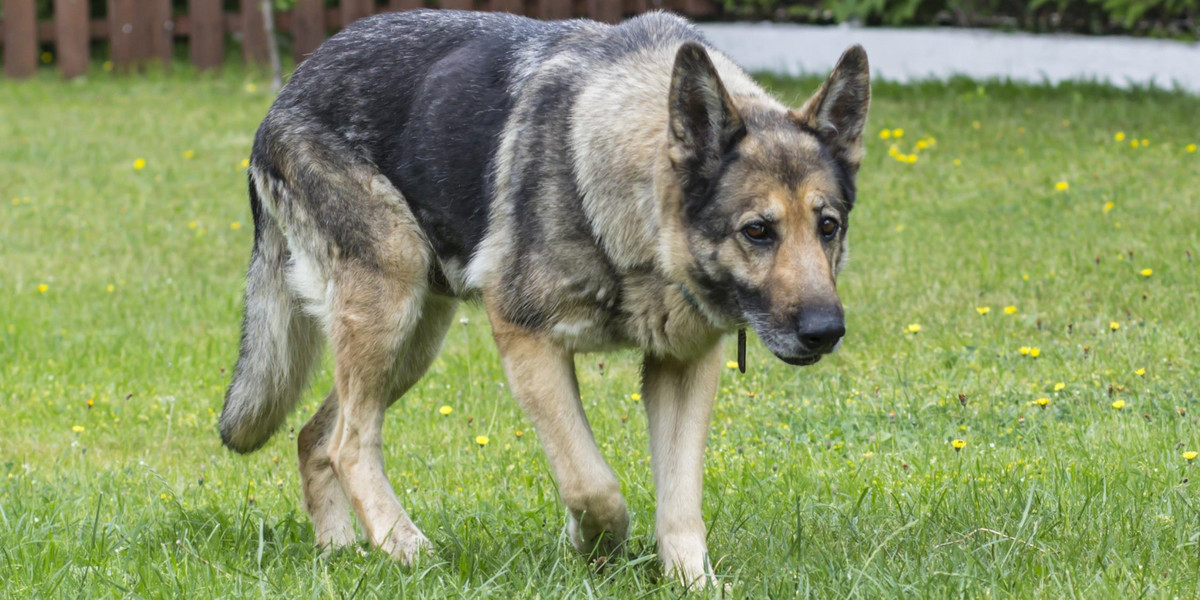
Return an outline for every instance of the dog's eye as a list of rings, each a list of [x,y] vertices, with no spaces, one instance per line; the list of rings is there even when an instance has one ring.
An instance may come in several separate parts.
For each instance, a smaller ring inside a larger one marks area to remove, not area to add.
[[[754,221],[743,227],[742,232],[750,241],[757,243],[765,243],[771,241],[771,235],[769,227],[764,223],[760,221]]]
[[[839,225],[837,221],[831,218],[826,217],[820,222],[819,229],[822,236],[827,239],[832,239],[839,230]]]

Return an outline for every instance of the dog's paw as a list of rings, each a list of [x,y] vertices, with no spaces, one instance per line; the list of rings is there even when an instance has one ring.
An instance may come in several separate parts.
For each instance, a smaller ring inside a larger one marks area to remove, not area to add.
[[[610,515],[608,519],[601,519],[594,516],[583,515],[582,524],[572,511],[567,510],[567,533],[572,544],[579,553],[586,555],[609,555],[618,551],[626,540],[629,523],[629,518],[622,502],[621,510]]]
[[[659,540],[659,557],[668,578],[673,579],[689,589],[712,589],[729,591],[729,586],[718,581],[709,560],[703,534],[698,532],[693,535],[662,536]]]
[[[411,566],[421,555],[431,555],[433,551],[433,545],[420,531],[415,529],[393,530],[379,546],[380,550],[386,552],[395,560],[404,566]]]
[[[355,544],[358,541],[353,528],[348,522],[345,526],[333,527],[316,532],[316,544],[321,549],[322,555],[327,556],[333,552],[338,550]]]

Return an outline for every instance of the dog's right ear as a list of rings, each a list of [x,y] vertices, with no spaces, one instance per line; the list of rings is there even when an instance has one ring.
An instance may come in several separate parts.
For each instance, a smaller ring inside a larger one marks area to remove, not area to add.
[[[669,157],[686,195],[691,198],[704,194],[715,181],[724,155],[745,135],[745,126],[704,47],[699,44],[689,42],[682,45],[676,55],[669,92]]]

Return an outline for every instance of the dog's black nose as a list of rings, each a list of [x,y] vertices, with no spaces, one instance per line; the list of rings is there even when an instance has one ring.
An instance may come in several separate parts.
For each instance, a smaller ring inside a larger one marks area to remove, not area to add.
[[[845,335],[845,329],[843,316],[840,310],[832,309],[807,312],[801,318],[798,324],[798,334],[801,342],[809,352],[828,352]]]

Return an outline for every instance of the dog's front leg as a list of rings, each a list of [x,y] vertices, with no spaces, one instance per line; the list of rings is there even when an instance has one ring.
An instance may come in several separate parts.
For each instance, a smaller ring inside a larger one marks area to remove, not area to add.
[[[544,336],[506,322],[489,310],[495,337],[512,393],[532,422],[538,434],[559,487],[559,492],[568,509],[568,532],[574,546],[582,553],[611,551],[626,539],[629,519],[618,479],[600,454],[582,406],[571,353]]]
[[[722,347],[719,342],[697,359],[684,361],[647,355],[644,364],[643,394],[648,420],[652,466],[657,494],[656,533],[660,559],[667,574],[689,585],[713,584],[711,566],[707,556],[706,531],[702,518],[703,461],[712,408],[719,379]]]

